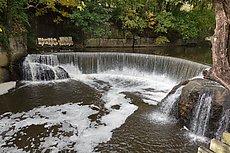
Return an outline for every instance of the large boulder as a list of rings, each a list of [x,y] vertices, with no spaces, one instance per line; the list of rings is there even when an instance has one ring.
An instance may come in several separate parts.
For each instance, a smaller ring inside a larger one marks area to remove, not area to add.
[[[4,67],[8,66],[9,63],[7,62],[9,62],[8,57],[8,56],[7,52],[3,51],[5,52],[0,51],[0,67]]]
[[[230,92],[225,88],[218,83],[210,80],[204,79],[196,79],[192,80],[186,81],[175,87],[169,94],[173,94],[176,90],[182,87],[182,91],[180,96],[177,101],[174,105],[173,114],[181,121],[191,130],[194,128],[194,120],[201,120],[200,122],[206,122],[202,120],[208,119],[208,120],[205,126],[206,129],[204,135],[210,137],[215,137],[218,133],[229,129],[229,121],[230,99]],[[203,118],[197,118],[197,114],[200,117],[202,112],[198,112],[198,109],[206,111],[210,105],[210,109],[209,114],[203,114]],[[211,104],[204,104],[209,102]]]
[[[3,68],[0,67],[0,83],[2,83],[10,80],[9,71],[7,69]]]
[[[14,64],[19,60],[25,56],[27,55],[27,41],[26,36],[19,36],[17,37],[10,37],[9,40],[9,44],[12,52],[11,55],[12,57],[11,58],[12,64]]]

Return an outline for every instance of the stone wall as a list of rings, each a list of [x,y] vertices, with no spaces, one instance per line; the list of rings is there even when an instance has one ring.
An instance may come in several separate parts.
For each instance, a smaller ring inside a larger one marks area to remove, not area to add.
[[[0,83],[2,83],[10,80],[9,71],[5,68],[0,68]]]
[[[206,148],[201,146],[201,147],[198,148],[198,152],[196,153],[229,153],[230,151],[230,133],[226,132],[224,132],[222,136],[222,137],[221,141],[215,140],[217,139],[212,139],[210,145],[209,149]]]
[[[18,37],[11,38],[9,39],[9,43],[11,50],[10,54],[6,51],[0,46],[0,83],[6,82],[12,80],[16,80],[17,73],[15,70],[18,66],[18,61],[20,61],[27,53],[27,49],[26,38],[22,36]]]
[[[7,69],[8,63],[9,65],[8,55],[6,51],[2,51],[4,50],[0,47],[0,83],[5,82],[9,80],[9,73]]]
[[[18,59],[19,60],[27,54],[27,43],[26,43],[27,41],[25,36],[20,36],[18,37],[13,37],[9,38],[9,43],[11,50],[11,57],[10,62],[12,62],[12,64],[17,64]]]
[[[85,47],[96,47],[94,48],[103,47],[133,47],[133,40],[134,42],[134,47],[141,47],[152,46],[154,45],[154,41],[153,38],[136,37],[134,40],[131,38],[125,38],[127,39],[121,38],[90,38],[85,41]]]

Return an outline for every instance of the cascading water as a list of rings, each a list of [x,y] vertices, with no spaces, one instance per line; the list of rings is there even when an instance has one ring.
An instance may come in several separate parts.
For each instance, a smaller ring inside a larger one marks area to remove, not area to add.
[[[210,114],[211,112],[211,108],[213,100],[212,94],[209,92],[204,92],[199,98],[193,111],[193,113],[190,130],[197,135],[204,136],[205,136],[206,133],[209,125]]]
[[[57,56],[49,55],[43,55],[37,56],[29,55],[25,60],[23,64],[23,79],[28,80],[34,80],[32,81],[40,80],[44,80],[48,81],[49,80],[53,80],[69,78],[69,76],[68,74],[63,67],[60,66],[58,61]]]
[[[226,128],[230,127],[229,126],[230,122],[230,109],[226,110],[225,110],[222,115],[222,117],[219,122],[219,126],[215,134],[215,137],[220,140],[222,136],[222,133],[226,130],[230,130]]]
[[[28,55],[25,60],[23,64],[24,69],[23,72],[23,80],[52,80],[59,79],[68,78],[67,70],[69,74],[75,70],[75,72],[80,70],[82,74],[99,73],[105,71],[118,69],[119,70],[126,68],[140,70],[138,71],[159,74],[172,79],[178,82],[184,80],[191,78],[200,74],[201,71],[207,67],[201,64],[195,63],[190,61],[168,57],[159,56],[151,55],[138,54],[118,53],[56,53],[52,54],[43,55],[37,54]]]
[[[160,108],[162,112],[168,116],[170,116],[172,111],[174,112],[176,111],[173,111],[175,107],[175,105],[179,98],[181,94],[183,87],[182,85],[181,87],[176,90],[175,93],[170,95],[163,100],[163,102],[161,102],[161,106]]]

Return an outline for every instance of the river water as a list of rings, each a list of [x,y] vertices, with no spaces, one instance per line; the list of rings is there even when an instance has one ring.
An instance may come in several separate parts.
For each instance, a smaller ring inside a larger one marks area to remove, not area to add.
[[[184,73],[184,76],[197,75],[201,69],[193,67],[190,70],[187,65],[191,65],[190,61],[182,61],[175,59],[133,54],[103,54],[91,53],[87,54],[69,53],[71,54],[32,55],[27,57],[26,70],[31,72],[26,75],[25,81],[20,81],[16,89],[7,94],[0,96],[0,152],[78,152],[82,153],[101,152],[135,152],[140,153],[144,152],[159,153],[196,153],[198,145],[208,144],[201,139],[194,139],[184,127],[173,118],[161,112],[157,105],[179,81],[178,78],[185,79],[178,73]],[[61,65],[68,73],[68,78],[43,81],[38,79],[48,77],[41,77],[36,73],[43,72],[48,72]],[[172,63],[177,63],[178,67],[174,67]]]

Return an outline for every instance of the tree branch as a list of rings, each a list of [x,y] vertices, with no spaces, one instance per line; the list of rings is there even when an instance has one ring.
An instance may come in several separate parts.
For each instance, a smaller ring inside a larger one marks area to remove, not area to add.
[[[227,17],[228,23],[229,25],[230,23],[230,0],[224,0],[223,3],[223,5],[224,11]]]

